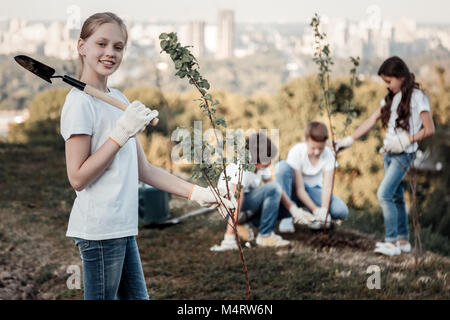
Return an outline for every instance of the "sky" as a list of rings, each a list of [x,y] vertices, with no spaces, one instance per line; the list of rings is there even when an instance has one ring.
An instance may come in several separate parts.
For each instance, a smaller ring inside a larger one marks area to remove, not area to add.
[[[277,22],[309,22],[315,12],[330,17],[342,17],[354,20],[360,20],[369,16],[368,8],[373,5],[378,6],[380,15],[383,20],[393,20],[403,18],[411,18],[420,23],[427,23],[450,24],[450,1],[446,0],[312,0],[305,1],[299,0],[161,0],[38,0],[1,0],[0,5],[0,19],[21,18],[29,20],[65,20],[69,14],[67,9],[72,5],[79,6],[82,20],[95,12],[112,11],[125,19],[138,20],[185,22],[191,20],[203,20],[209,23],[216,22],[218,9],[234,9],[236,22],[260,22],[264,23]]]

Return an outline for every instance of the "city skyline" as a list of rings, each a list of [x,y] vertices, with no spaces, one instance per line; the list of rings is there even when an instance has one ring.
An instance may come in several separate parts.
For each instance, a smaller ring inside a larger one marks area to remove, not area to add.
[[[313,33],[311,29],[302,24],[256,26],[248,23],[241,23],[236,31],[235,10],[219,10],[216,14],[216,21],[212,25],[203,20],[190,20],[179,23],[150,22],[127,20],[130,50],[126,51],[133,56],[139,55],[139,51],[155,54],[159,51],[159,33],[164,32],[177,32],[180,40],[183,44],[192,46],[197,57],[214,56],[218,59],[228,59],[234,57],[242,57],[269,50],[281,50],[294,61],[300,55],[313,55]],[[358,56],[364,58],[383,57],[391,54],[420,54],[427,51],[441,48],[450,52],[450,31],[448,27],[436,26],[419,26],[414,20],[405,18],[392,21],[385,20],[375,5],[368,8],[369,17],[356,21],[352,21],[345,18],[321,17],[322,27],[337,57]],[[7,20],[0,24],[0,54],[10,54],[16,52],[32,54],[38,53],[63,59],[73,59],[76,55],[75,45],[79,32],[80,8],[71,6],[68,12],[70,16],[64,21],[41,22],[15,18]]]
[[[434,24],[450,24],[450,19],[447,14],[450,10],[450,3],[438,0],[420,1],[409,1],[401,0],[397,1],[381,0],[376,1],[364,0],[357,1],[349,0],[344,1],[320,0],[313,3],[288,0],[278,0],[275,7],[273,1],[267,0],[247,0],[243,1],[231,0],[190,1],[172,0],[157,3],[137,0],[125,2],[116,0],[98,0],[94,2],[86,0],[45,0],[37,2],[29,0],[17,0],[13,2],[0,2],[0,20],[15,18],[31,20],[67,20],[69,6],[79,6],[82,21],[94,12],[109,11],[117,13],[125,19],[152,21],[156,22],[161,21],[183,22],[187,20],[201,20],[211,23],[215,21],[217,10],[235,10],[235,23],[284,23],[309,22],[315,11],[324,16],[340,17],[352,20],[360,20],[377,13],[382,19],[391,20],[405,18],[414,19],[417,23]]]

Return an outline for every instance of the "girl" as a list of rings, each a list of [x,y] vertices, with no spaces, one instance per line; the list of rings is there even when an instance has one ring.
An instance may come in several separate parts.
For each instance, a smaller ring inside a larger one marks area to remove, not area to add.
[[[174,176],[159,168],[152,166],[146,159],[142,148],[136,137],[158,113],[147,108],[138,100],[130,104],[125,96],[119,91],[107,86],[108,77],[116,71],[121,63],[127,40],[127,30],[122,20],[113,13],[97,13],[88,18],[83,25],[77,47],[79,55],[79,79],[84,82],[116,98],[121,99],[129,105],[125,112],[109,105],[74,88],[67,94],[61,117],[61,133],[65,141],[67,173],[70,184],[76,191],[76,198],[71,212],[66,235],[74,238],[81,254],[83,266],[84,299],[149,299],[135,237],[138,232],[138,182],[141,181],[160,189],[198,202],[203,206],[218,206],[216,196],[208,189],[193,185]],[[222,198],[223,204],[230,209],[235,208],[235,203]]]
[[[385,242],[377,242],[375,252],[391,256],[411,251],[411,246],[409,242],[408,223],[404,200],[402,180],[406,174],[414,158],[414,154],[418,147],[417,142],[433,135],[435,130],[433,121],[430,112],[429,102],[412,74],[403,60],[395,56],[383,62],[379,69],[378,74],[386,83],[388,92],[384,99],[380,102],[380,107],[365,121],[359,127],[352,135],[337,141],[337,149],[341,150],[349,147],[359,138],[368,132],[380,118],[384,129],[387,128],[384,146],[380,151],[384,154],[384,163],[385,175],[378,190],[377,194],[383,213],[385,225]]]

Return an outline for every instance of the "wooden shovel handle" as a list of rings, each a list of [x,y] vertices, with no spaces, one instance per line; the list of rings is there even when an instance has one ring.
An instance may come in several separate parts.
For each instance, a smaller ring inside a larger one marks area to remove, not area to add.
[[[84,92],[101,100],[122,110],[125,111],[128,105],[122,101],[119,100],[114,98],[95,88],[89,85],[85,85]],[[158,118],[153,118],[150,123],[152,126],[156,126],[158,124],[159,120]]]

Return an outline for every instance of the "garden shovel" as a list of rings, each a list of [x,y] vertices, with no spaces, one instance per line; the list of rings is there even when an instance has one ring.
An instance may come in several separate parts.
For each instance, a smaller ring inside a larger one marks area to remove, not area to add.
[[[65,82],[78,89],[111,105],[116,107],[124,111],[128,105],[122,101],[118,100],[91,86],[85,83],[73,78],[66,75],[54,75],[55,69],[48,66],[25,55],[19,55],[14,58],[16,62],[29,71],[50,83],[52,83],[50,78],[61,78]],[[158,117],[151,120],[151,125],[156,126],[159,120]]]

